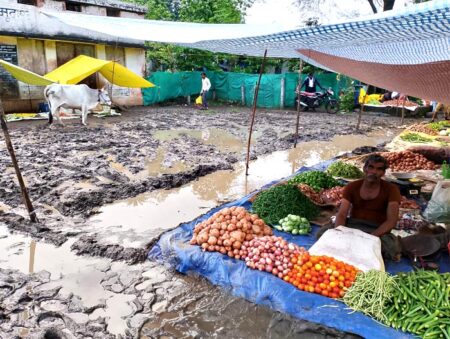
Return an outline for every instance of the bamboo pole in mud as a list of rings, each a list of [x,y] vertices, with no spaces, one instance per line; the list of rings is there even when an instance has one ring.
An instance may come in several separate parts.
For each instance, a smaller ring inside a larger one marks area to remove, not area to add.
[[[300,99],[301,95],[300,94],[301,90],[302,78],[303,65],[303,61],[304,60],[300,59],[299,70],[299,80],[297,88],[298,89],[297,96],[297,111],[296,126],[294,138],[295,138],[294,143],[294,148],[296,148],[298,137],[299,126],[300,108]]]
[[[362,113],[364,112],[364,108],[366,99],[370,86],[369,84],[368,86],[362,102],[358,117],[358,120],[356,128],[358,131],[360,127]]]
[[[267,53],[267,48],[264,53],[263,59],[261,65],[258,81],[256,85],[255,90],[254,98],[252,108],[252,112],[251,125],[250,123],[248,142],[247,149],[246,166],[246,170],[245,174],[248,175],[249,164],[251,139],[254,121],[255,119],[257,100],[258,96],[260,83],[265,64]]]
[[[5,142],[13,164],[17,177],[20,186],[23,199],[29,214],[30,220],[33,222],[38,222],[35,211],[32,204],[19,167],[11,141],[7,125],[4,111],[1,99],[0,100],[0,122],[5,138]]]

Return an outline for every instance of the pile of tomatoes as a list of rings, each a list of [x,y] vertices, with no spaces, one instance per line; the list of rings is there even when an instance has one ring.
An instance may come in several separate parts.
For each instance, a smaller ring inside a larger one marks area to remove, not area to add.
[[[336,298],[342,298],[347,290],[355,280],[358,269],[353,266],[327,256],[312,256],[307,252],[291,257],[291,262],[293,266],[289,272],[283,277],[284,281],[291,283],[296,287],[303,291],[320,294],[327,297]]]

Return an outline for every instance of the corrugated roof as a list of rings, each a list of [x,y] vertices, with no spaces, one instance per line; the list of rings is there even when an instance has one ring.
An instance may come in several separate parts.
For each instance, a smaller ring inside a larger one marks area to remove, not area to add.
[[[122,10],[136,13],[143,14],[147,13],[148,11],[147,7],[131,3],[121,1],[117,0],[69,0],[69,2],[76,3],[84,4],[102,7],[113,8]]]

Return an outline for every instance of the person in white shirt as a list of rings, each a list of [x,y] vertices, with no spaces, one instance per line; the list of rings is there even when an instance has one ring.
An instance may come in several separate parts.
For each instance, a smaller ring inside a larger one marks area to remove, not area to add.
[[[204,110],[208,109],[207,99],[207,95],[211,87],[211,84],[209,79],[207,78],[205,72],[201,73],[202,83],[201,93],[202,101],[202,108],[200,108]]]

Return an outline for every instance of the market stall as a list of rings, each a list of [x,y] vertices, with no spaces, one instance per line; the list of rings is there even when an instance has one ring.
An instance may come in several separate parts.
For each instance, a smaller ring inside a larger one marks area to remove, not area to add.
[[[403,150],[383,153],[394,172],[387,173],[386,180],[401,181],[403,198],[400,218],[395,233],[405,238],[415,233],[419,238],[410,237],[405,242],[410,248],[410,255],[405,256],[398,262],[386,260],[359,260],[377,252],[376,245],[360,250],[361,256],[352,259],[346,252],[358,253],[357,241],[350,251],[342,251],[344,241],[337,240],[331,251],[334,255],[324,255],[318,245],[329,231],[317,242],[316,235],[321,225],[327,222],[342,199],[342,186],[363,175],[356,164],[364,158],[348,156],[324,162],[310,168],[302,168],[285,180],[270,183],[260,190],[241,199],[214,209],[197,219],[164,234],[149,254],[149,258],[168,265],[185,274],[198,274],[236,295],[303,319],[369,338],[408,338],[415,334],[425,338],[447,338],[450,333],[450,260],[448,252],[435,248],[429,253],[430,246],[421,246],[425,243],[433,244],[431,233],[444,231],[450,217],[449,205],[439,206],[430,210],[436,190],[444,190],[448,196],[450,185],[443,177],[448,175],[446,166],[430,160],[422,154]],[[432,196],[424,197],[416,190],[427,180],[417,179],[416,170],[433,171],[436,178]],[[433,265],[424,265],[432,253]]]

